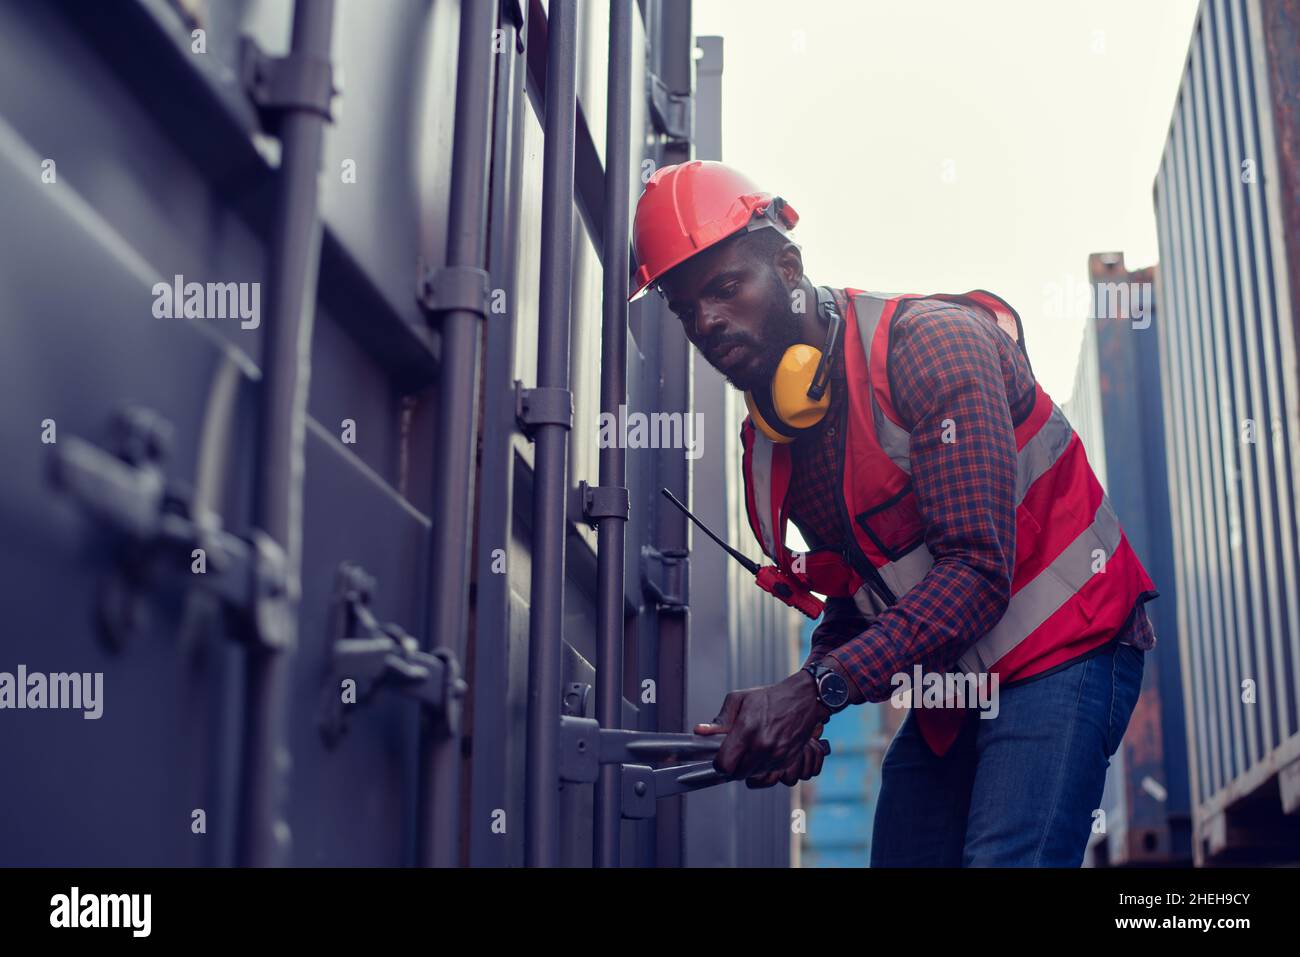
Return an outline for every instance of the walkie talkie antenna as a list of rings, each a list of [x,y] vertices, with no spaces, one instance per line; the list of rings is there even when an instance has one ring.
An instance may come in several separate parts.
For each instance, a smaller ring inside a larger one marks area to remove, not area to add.
[[[748,558],[726,543],[695,516],[673,494],[667,487],[661,489],[662,494],[679,509],[702,531],[732,557],[738,561],[744,568],[752,574],[758,575],[759,565]]]
[[[661,488],[662,494],[689,518],[695,525],[754,576],[759,587],[812,619],[820,618],[825,604],[797,577],[775,564],[761,567],[725,542],[697,518],[666,488]]]

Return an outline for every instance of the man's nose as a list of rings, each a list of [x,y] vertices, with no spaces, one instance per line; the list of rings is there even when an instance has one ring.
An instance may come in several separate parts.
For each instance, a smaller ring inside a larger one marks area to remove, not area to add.
[[[696,333],[701,338],[707,338],[714,335],[724,333],[727,322],[724,311],[716,307],[701,304],[696,314]]]

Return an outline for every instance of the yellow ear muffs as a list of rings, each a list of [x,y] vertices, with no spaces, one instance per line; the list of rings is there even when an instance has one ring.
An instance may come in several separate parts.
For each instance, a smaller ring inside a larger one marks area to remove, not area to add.
[[[778,418],[786,425],[801,430],[815,426],[825,415],[830,403],[829,386],[817,400],[810,397],[814,377],[821,361],[822,351],[806,344],[797,344],[786,351],[773,378],[771,388],[772,404]]]
[[[797,344],[786,350],[775,373],[769,390],[745,393],[746,403],[755,426],[772,441],[782,445],[792,442],[800,432],[818,424],[825,415],[830,403],[830,391],[828,386],[817,400],[809,396],[823,353],[808,344]]]
[[[770,397],[762,404],[767,410],[767,416],[761,410],[753,392],[747,391],[744,396],[751,419],[760,432],[773,442],[779,444],[786,444],[792,442],[795,436],[777,431],[769,421],[769,417],[772,422],[779,422],[771,408]]]
[[[779,444],[789,444],[803,431],[817,425],[825,416],[830,404],[830,370],[844,325],[831,289],[817,286],[818,312],[827,325],[827,336],[824,351],[803,343],[789,347],[785,352],[774,374],[769,388],[745,393],[746,403],[755,426],[770,440]]]

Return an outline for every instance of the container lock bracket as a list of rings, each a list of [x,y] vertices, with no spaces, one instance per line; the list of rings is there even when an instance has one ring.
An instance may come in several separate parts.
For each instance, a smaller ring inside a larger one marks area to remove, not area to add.
[[[687,145],[693,140],[694,114],[693,96],[689,93],[673,92],[660,77],[648,70],[647,79],[651,119],[656,130],[667,137],[671,145]]]
[[[226,532],[213,512],[192,508],[192,489],[166,479],[164,465],[173,428],[164,417],[145,407],[126,407],[112,418],[112,453],[76,436],[60,440],[50,458],[49,479],[56,490],[70,498],[110,533],[114,567],[100,583],[96,616],[101,638],[110,650],[118,653],[146,626],[148,606],[145,600],[159,566],[189,570],[191,582],[215,595],[236,626],[236,636],[266,651],[283,651],[292,646],[295,638],[293,608],[296,597],[284,549],[269,536],[255,528],[243,537]],[[201,550],[203,564],[197,568],[195,550]]]
[[[522,388],[522,383],[516,380],[515,384],[516,404],[516,418],[524,434],[531,437],[536,427],[543,425],[559,425],[566,429],[572,429],[573,413],[573,399],[571,390],[557,387]]]
[[[347,717],[352,707],[370,701],[381,688],[389,688],[417,700],[428,713],[440,719],[446,734],[458,734],[462,702],[467,689],[454,656],[445,650],[421,651],[417,640],[395,623],[381,624],[370,609],[376,580],[355,563],[343,562],[337,571],[329,625],[331,657],[321,692],[319,727],[325,745],[333,749],[347,732]]]
[[[294,53],[276,57],[266,54],[249,35],[240,38],[240,68],[243,87],[258,110],[264,127],[274,131],[280,117],[287,112],[314,112],[328,121],[334,120],[332,107],[334,98],[341,91],[332,64],[326,60]]]
[[[686,589],[689,573],[689,551],[684,549],[659,549],[645,544],[641,550],[641,567],[643,592],[663,611],[683,611],[689,605]]]
[[[434,269],[423,267],[417,289],[417,301],[432,318],[456,310],[475,314],[482,320],[488,315],[490,278],[487,272],[479,268],[462,266],[445,266]]]
[[[601,519],[611,518],[627,521],[630,515],[630,497],[628,488],[620,486],[592,486],[583,480],[579,485],[584,519],[593,527],[598,526]]]

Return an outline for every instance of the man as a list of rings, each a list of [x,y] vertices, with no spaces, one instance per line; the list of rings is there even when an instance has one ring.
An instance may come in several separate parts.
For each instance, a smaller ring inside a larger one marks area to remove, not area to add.
[[[727,734],[714,766],[755,788],[809,779],[822,769],[822,725],[849,704],[883,701],[905,688],[913,705],[884,757],[872,846],[872,866],[1079,866],[1110,764],[1135,704],[1153,631],[1141,606],[1157,592],[1127,541],[1071,427],[1033,377],[1015,310],[992,294],[901,296],[815,286],[787,232],[799,219],[791,207],[724,164],[697,161],[657,170],[637,205],[633,297],[654,286],[703,357],[745,394],[750,413],[741,428],[750,526],[773,565],[758,578],[767,591],[803,608],[828,596],[805,667],[775,685],[730,693],[716,718],[695,731]],[[787,521],[796,523],[810,550],[796,554],[785,542]]]

